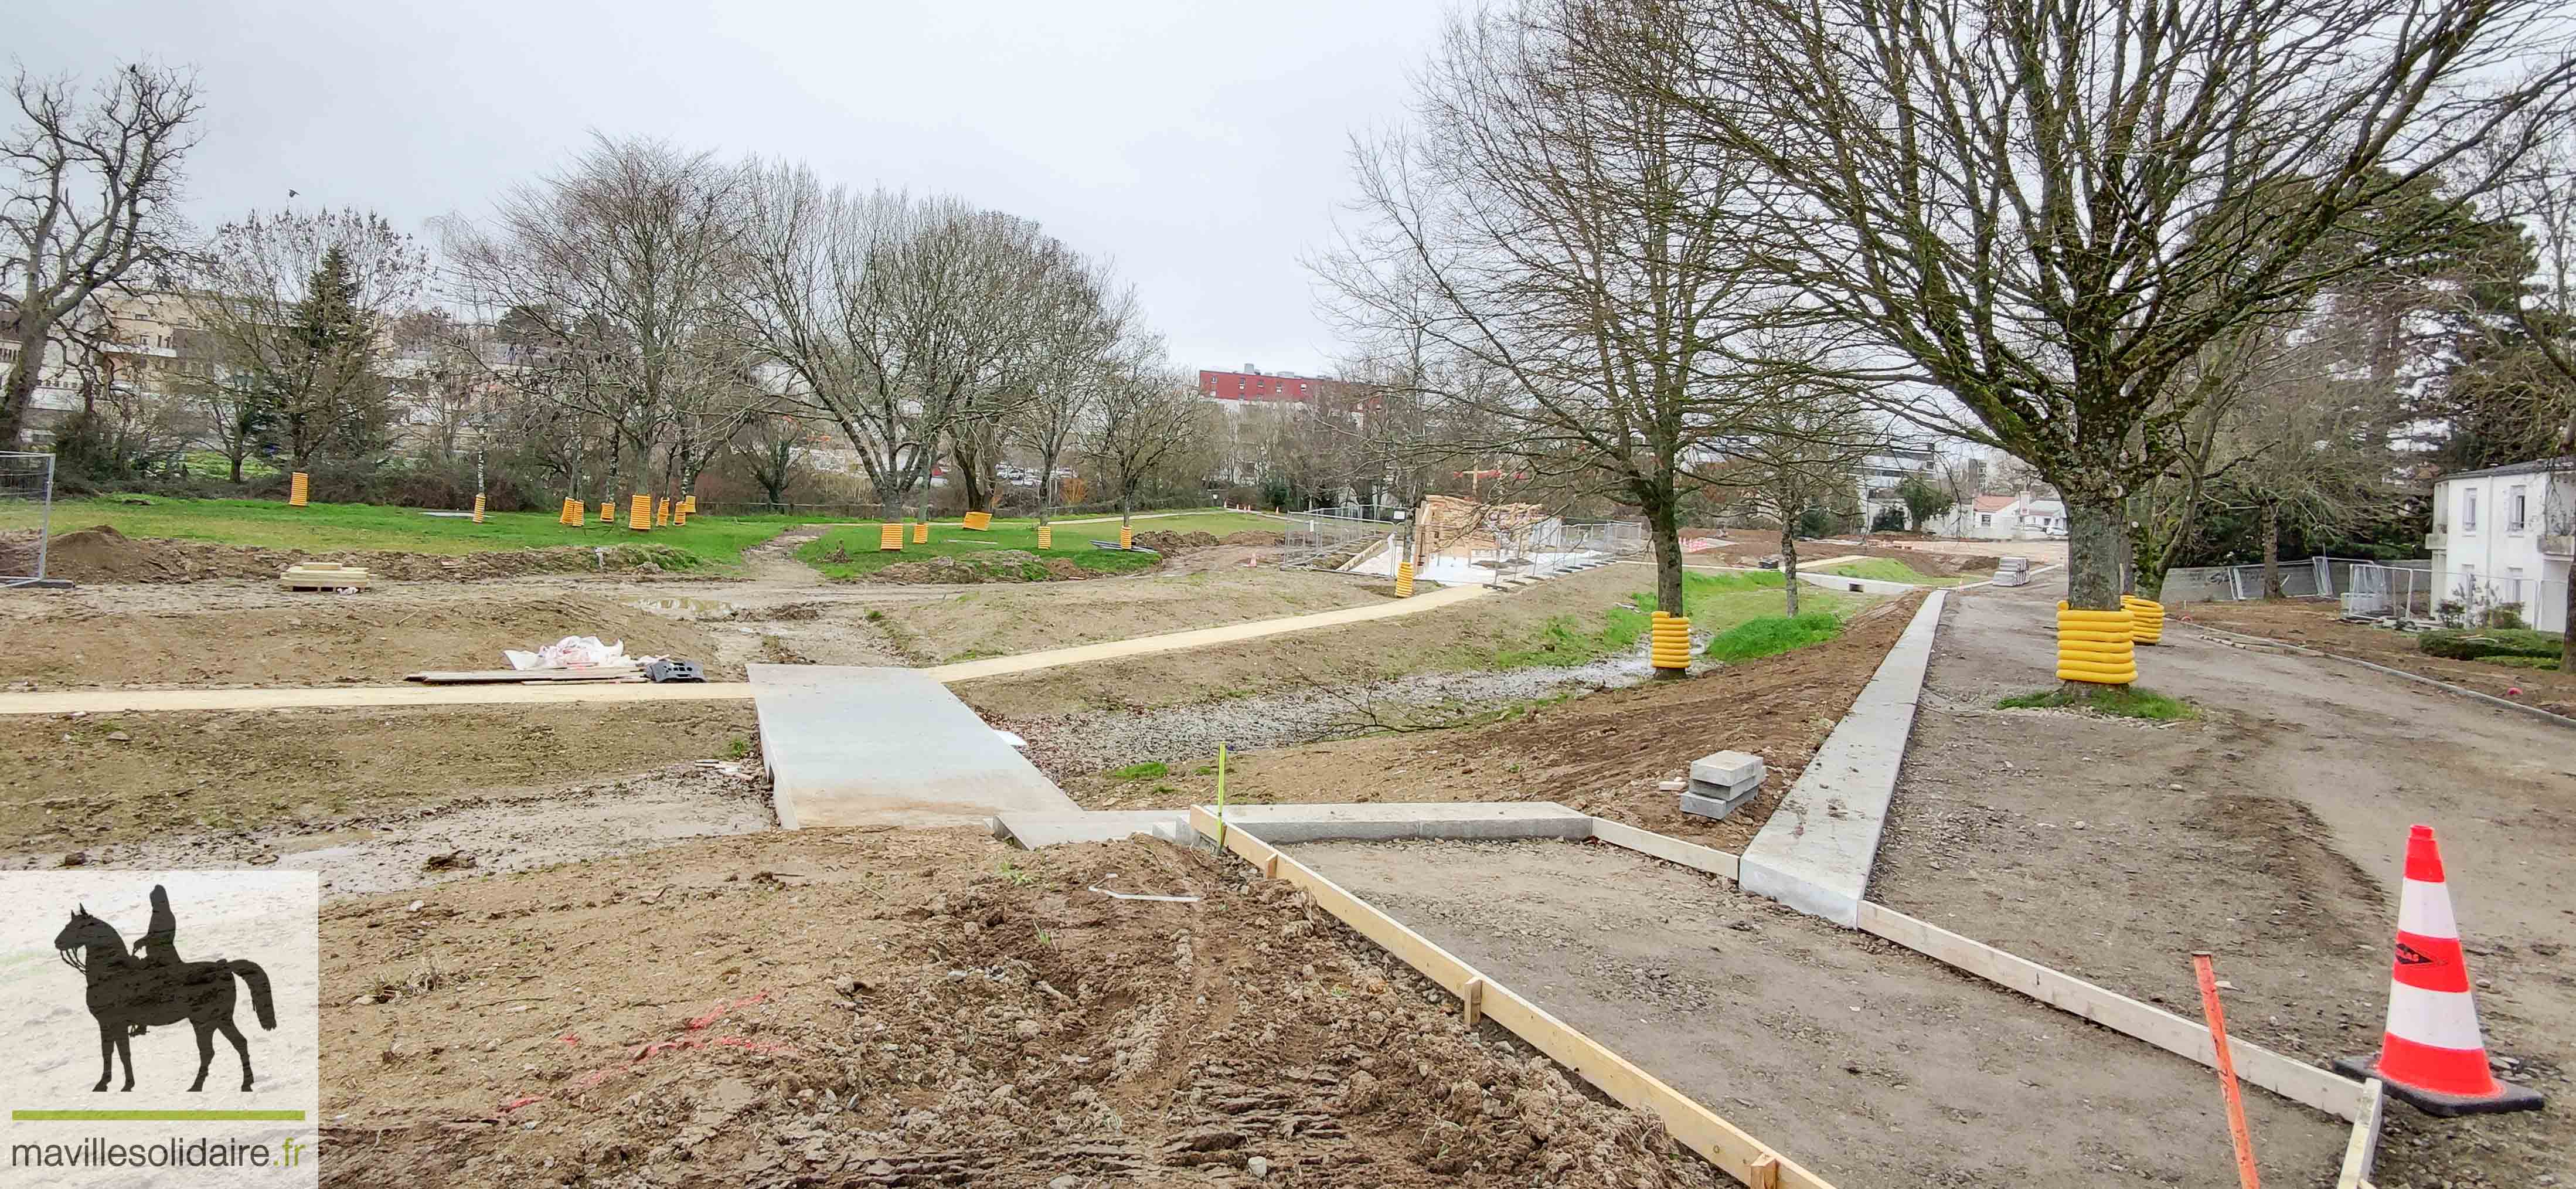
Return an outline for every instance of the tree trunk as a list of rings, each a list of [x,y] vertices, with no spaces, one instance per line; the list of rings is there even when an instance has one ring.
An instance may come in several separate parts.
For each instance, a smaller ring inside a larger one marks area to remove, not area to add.
[[[1683,582],[1682,553],[1679,546],[1677,502],[1667,488],[1644,509],[1648,519],[1657,572],[1656,607],[1676,616],[1688,615]],[[1679,678],[1687,675],[1686,670],[1656,668],[1651,671],[1657,678]]]
[[[2576,561],[2570,561],[2567,579],[2562,582],[2562,621],[2560,627],[2562,646],[2559,671],[2563,674],[2576,674]]]
[[[1053,473],[1059,455],[1055,450],[1041,449],[1040,480],[1038,490],[1036,519],[1040,528],[1049,525],[1049,511],[1050,499],[1053,488]]]
[[[1784,520],[1781,532],[1782,573],[1784,577],[1785,614],[1794,618],[1798,613],[1799,582],[1797,576],[1797,549],[1793,520]]]
[[[25,332],[32,328],[21,325],[18,351],[7,377],[5,388],[0,388],[0,448],[17,448],[38,382],[44,357],[45,335],[41,329],[31,336]]]
[[[2071,495],[2067,499],[2069,520],[2068,560],[2069,564],[2067,605],[2075,609],[2116,610],[2122,608],[2119,569],[2122,529],[2119,501],[2098,495],[2079,499]]]
[[[2265,501],[2261,506],[2259,533],[2262,539],[2263,553],[2263,598],[2278,599],[2285,597],[2279,555],[2279,506],[2277,501]]]

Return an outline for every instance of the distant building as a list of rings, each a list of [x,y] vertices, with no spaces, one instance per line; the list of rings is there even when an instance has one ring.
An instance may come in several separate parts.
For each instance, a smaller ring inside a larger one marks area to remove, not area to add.
[[[2067,513],[2063,501],[2038,497],[2028,491],[2015,495],[1978,495],[1967,508],[1955,508],[1947,515],[1943,530],[1954,536],[1993,540],[2027,540],[2065,537],[2067,530]]]
[[[1936,453],[1929,447],[1893,445],[1863,458],[1855,469],[1863,532],[1883,510],[1903,511],[1907,510],[1899,489],[1907,477],[1921,475],[1929,481],[1936,466]],[[1926,526],[1914,525],[1919,530]]]
[[[2434,526],[2426,541],[2446,600],[2459,602],[2472,616],[2509,606],[2535,629],[2563,631],[2571,560],[2576,558],[2576,458],[2554,458],[2449,474],[2434,484]]]
[[[1249,364],[1241,371],[1199,370],[1199,391],[1203,399],[1229,403],[1286,403],[1313,402],[1325,396],[1325,385],[1331,382],[1321,377],[1265,373]]]

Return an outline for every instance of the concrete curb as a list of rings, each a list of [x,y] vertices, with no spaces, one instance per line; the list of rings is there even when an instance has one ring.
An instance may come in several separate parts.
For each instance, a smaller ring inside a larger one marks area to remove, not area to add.
[[[1947,592],[1931,591],[1881,665],[1740,858],[1743,888],[1852,929],[1859,927],[1861,905],[1894,792]]]
[[[1226,823],[1254,830],[1269,844],[1288,844],[1328,840],[1372,841],[1421,838],[1484,840],[1537,838],[1579,840],[1592,837],[1592,817],[1553,802],[1449,802],[1433,803],[1244,804],[1226,806],[1221,815],[1215,806],[1196,807]]]
[[[2576,720],[2538,707],[2515,702],[2411,672],[2315,648],[2227,630],[2169,617],[2168,623],[2178,623],[2201,633],[2247,641],[2283,649],[2294,654],[2332,659],[2430,686],[2454,694],[2502,708],[2516,711],[2561,726],[2576,727]]]

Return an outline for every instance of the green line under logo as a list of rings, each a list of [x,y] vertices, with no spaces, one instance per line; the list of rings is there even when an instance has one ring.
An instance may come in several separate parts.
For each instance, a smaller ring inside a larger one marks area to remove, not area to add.
[[[15,1109],[11,1111],[11,1121],[81,1121],[210,1122],[263,1121],[304,1122],[308,1116],[303,1110],[188,1110],[107,1109],[45,1110]]]

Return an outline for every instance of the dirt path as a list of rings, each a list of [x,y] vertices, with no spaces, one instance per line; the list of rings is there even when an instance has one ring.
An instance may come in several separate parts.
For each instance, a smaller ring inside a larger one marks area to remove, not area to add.
[[[2197,702],[2203,720],[2163,727],[2052,712],[1992,710],[1997,697],[2051,685],[2051,609],[2063,582],[1954,596],[1935,654],[1871,893],[1897,909],[2188,1015],[2195,1014],[2188,953],[2211,948],[2231,983],[2230,1026],[2257,1042],[2312,1061],[2375,1050],[2386,1010],[2396,886],[2408,823],[2427,822],[2439,829],[2491,1052],[2513,1063],[2506,1075],[2564,1097],[2576,1050],[2576,912],[2565,889],[2576,883],[2576,732],[2335,661],[2246,651],[2178,626],[2140,656],[2141,685]],[[2533,1186],[2544,1173],[2566,1178],[2576,1125],[2568,1111],[2438,1122],[2393,1105],[2379,1184]]]
[[[1699,874],[1597,843],[1320,843],[1290,848],[1302,861],[1840,1186],[2170,1184],[2204,1186],[2233,1182],[2233,1162],[2216,1090],[2206,1069],[1856,933],[1840,930]],[[2330,1186],[2347,1128],[2327,1117],[2257,1093],[2248,1099],[2267,1185]]]

